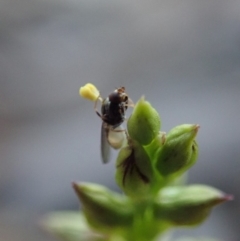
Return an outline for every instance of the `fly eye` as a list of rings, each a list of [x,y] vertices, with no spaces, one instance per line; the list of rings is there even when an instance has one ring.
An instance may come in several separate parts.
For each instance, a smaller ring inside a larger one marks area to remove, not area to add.
[[[128,100],[128,96],[127,95],[123,95],[122,97],[122,101],[125,102]]]

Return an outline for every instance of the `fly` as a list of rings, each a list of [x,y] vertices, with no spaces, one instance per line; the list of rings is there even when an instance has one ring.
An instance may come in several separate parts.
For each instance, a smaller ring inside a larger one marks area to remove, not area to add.
[[[122,147],[124,140],[125,142],[126,136],[125,129],[123,129],[121,125],[125,119],[125,113],[128,107],[133,105],[132,101],[128,97],[128,96],[125,92],[125,87],[121,87],[114,90],[107,98],[103,99],[103,101],[101,97],[97,98],[102,101],[101,114],[96,110],[97,100],[95,106],[95,110],[98,116],[102,119],[101,134],[101,154],[103,163],[109,162],[110,145],[113,149],[118,149]]]

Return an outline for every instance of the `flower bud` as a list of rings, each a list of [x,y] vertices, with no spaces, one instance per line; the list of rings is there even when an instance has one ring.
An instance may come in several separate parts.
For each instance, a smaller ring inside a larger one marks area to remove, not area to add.
[[[131,143],[127,146],[123,147],[120,151],[117,158],[116,167],[116,173],[115,175],[116,181],[119,186],[125,193],[127,195],[133,198],[140,198],[142,199],[147,198],[151,187],[151,183],[153,178],[153,173],[151,161],[149,157],[144,149],[138,142],[131,140]]]
[[[79,91],[79,95],[84,98],[92,101],[96,101],[99,98],[100,94],[97,88],[92,84],[91,83],[87,83],[85,86],[81,87],[80,87]]]
[[[173,174],[180,174],[182,173],[195,163],[198,153],[198,147],[195,138],[199,129],[199,125],[184,124],[174,128],[167,134],[165,143],[156,153],[156,167],[159,173],[163,176],[167,176]]]
[[[158,219],[166,222],[173,226],[179,226],[186,225],[190,226],[199,224],[205,220],[209,214],[212,208],[218,204],[232,199],[232,196],[224,194],[224,193],[216,189],[209,186],[203,185],[192,185],[188,186],[184,186],[168,187],[161,190],[159,194],[155,203],[154,210],[155,217]]]
[[[129,119],[127,123],[128,132],[130,137],[134,140],[138,141],[141,145],[146,145],[150,144],[153,139],[158,135],[160,127],[160,118],[158,112],[153,108],[149,102],[145,101],[144,97],[142,97],[136,104],[133,110],[133,112]]]
[[[127,227],[131,223],[133,218],[133,214],[132,207],[128,200],[123,196],[113,192],[106,188],[100,185],[88,183],[73,183],[73,187],[80,200],[82,204],[83,211],[88,222],[92,227],[103,232],[109,233],[109,229],[118,229],[122,227]]]
[[[164,132],[159,132],[158,134],[149,145],[145,146],[144,147],[144,148],[148,154],[151,160],[152,159],[153,159],[155,155],[155,154],[160,148],[161,147],[164,145],[166,138],[166,133]]]

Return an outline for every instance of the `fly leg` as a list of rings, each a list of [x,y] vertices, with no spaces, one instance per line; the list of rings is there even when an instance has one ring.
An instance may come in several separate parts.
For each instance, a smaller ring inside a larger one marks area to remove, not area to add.
[[[99,113],[97,109],[97,105],[98,101],[101,101],[102,103],[102,99],[100,95],[99,95],[96,101],[95,100],[94,109],[95,111],[98,116],[102,119],[103,119],[101,114]]]

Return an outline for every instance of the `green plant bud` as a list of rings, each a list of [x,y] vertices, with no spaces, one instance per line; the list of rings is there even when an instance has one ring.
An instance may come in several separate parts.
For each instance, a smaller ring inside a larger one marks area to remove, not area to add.
[[[40,227],[44,229],[46,231],[52,234],[60,240],[71,241],[101,241],[106,240],[106,236],[100,234],[95,232],[91,229],[86,221],[85,217],[78,211],[59,211],[55,212],[52,212],[48,214],[43,216],[40,221]]]
[[[115,230],[123,228],[128,226],[132,223],[133,215],[133,210],[131,205],[127,198],[119,194],[115,193],[104,187],[100,185],[88,183],[73,183],[73,187],[76,193],[82,204],[82,208],[88,222],[92,227],[103,232],[109,233],[111,230]]]
[[[144,147],[144,148],[148,154],[151,160],[152,159],[153,159],[155,155],[156,152],[164,145],[166,138],[166,133],[164,132],[159,132],[158,134],[149,145],[145,146]]]
[[[198,147],[195,138],[199,129],[199,125],[184,124],[174,128],[167,134],[165,143],[156,153],[156,167],[159,173],[163,176],[167,176],[173,174],[180,174],[194,164],[197,158],[198,154]]]
[[[131,140],[129,145],[121,149],[118,155],[116,163],[116,176],[115,174],[116,181],[120,188],[130,197],[135,198],[141,197],[141,199],[147,198],[152,182],[153,176],[152,164],[150,159],[145,150],[138,142]]]
[[[132,139],[137,141],[141,144],[143,145],[147,145],[151,143],[154,138],[158,135],[160,128],[160,118],[158,112],[153,108],[149,102],[145,101],[144,97],[142,97],[136,104],[133,110],[133,112],[129,119],[127,123],[128,132],[130,136]]]
[[[168,187],[161,190],[159,194],[155,203],[154,212],[156,218],[164,221],[168,223],[173,226],[179,226],[186,225],[190,226],[199,224],[206,219],[210,212],[213,207],[221,203],[232,199],[232,196],[224,194],[224,193],[216,189],[209,186],[203,185],[192,185],[188,186]]]

